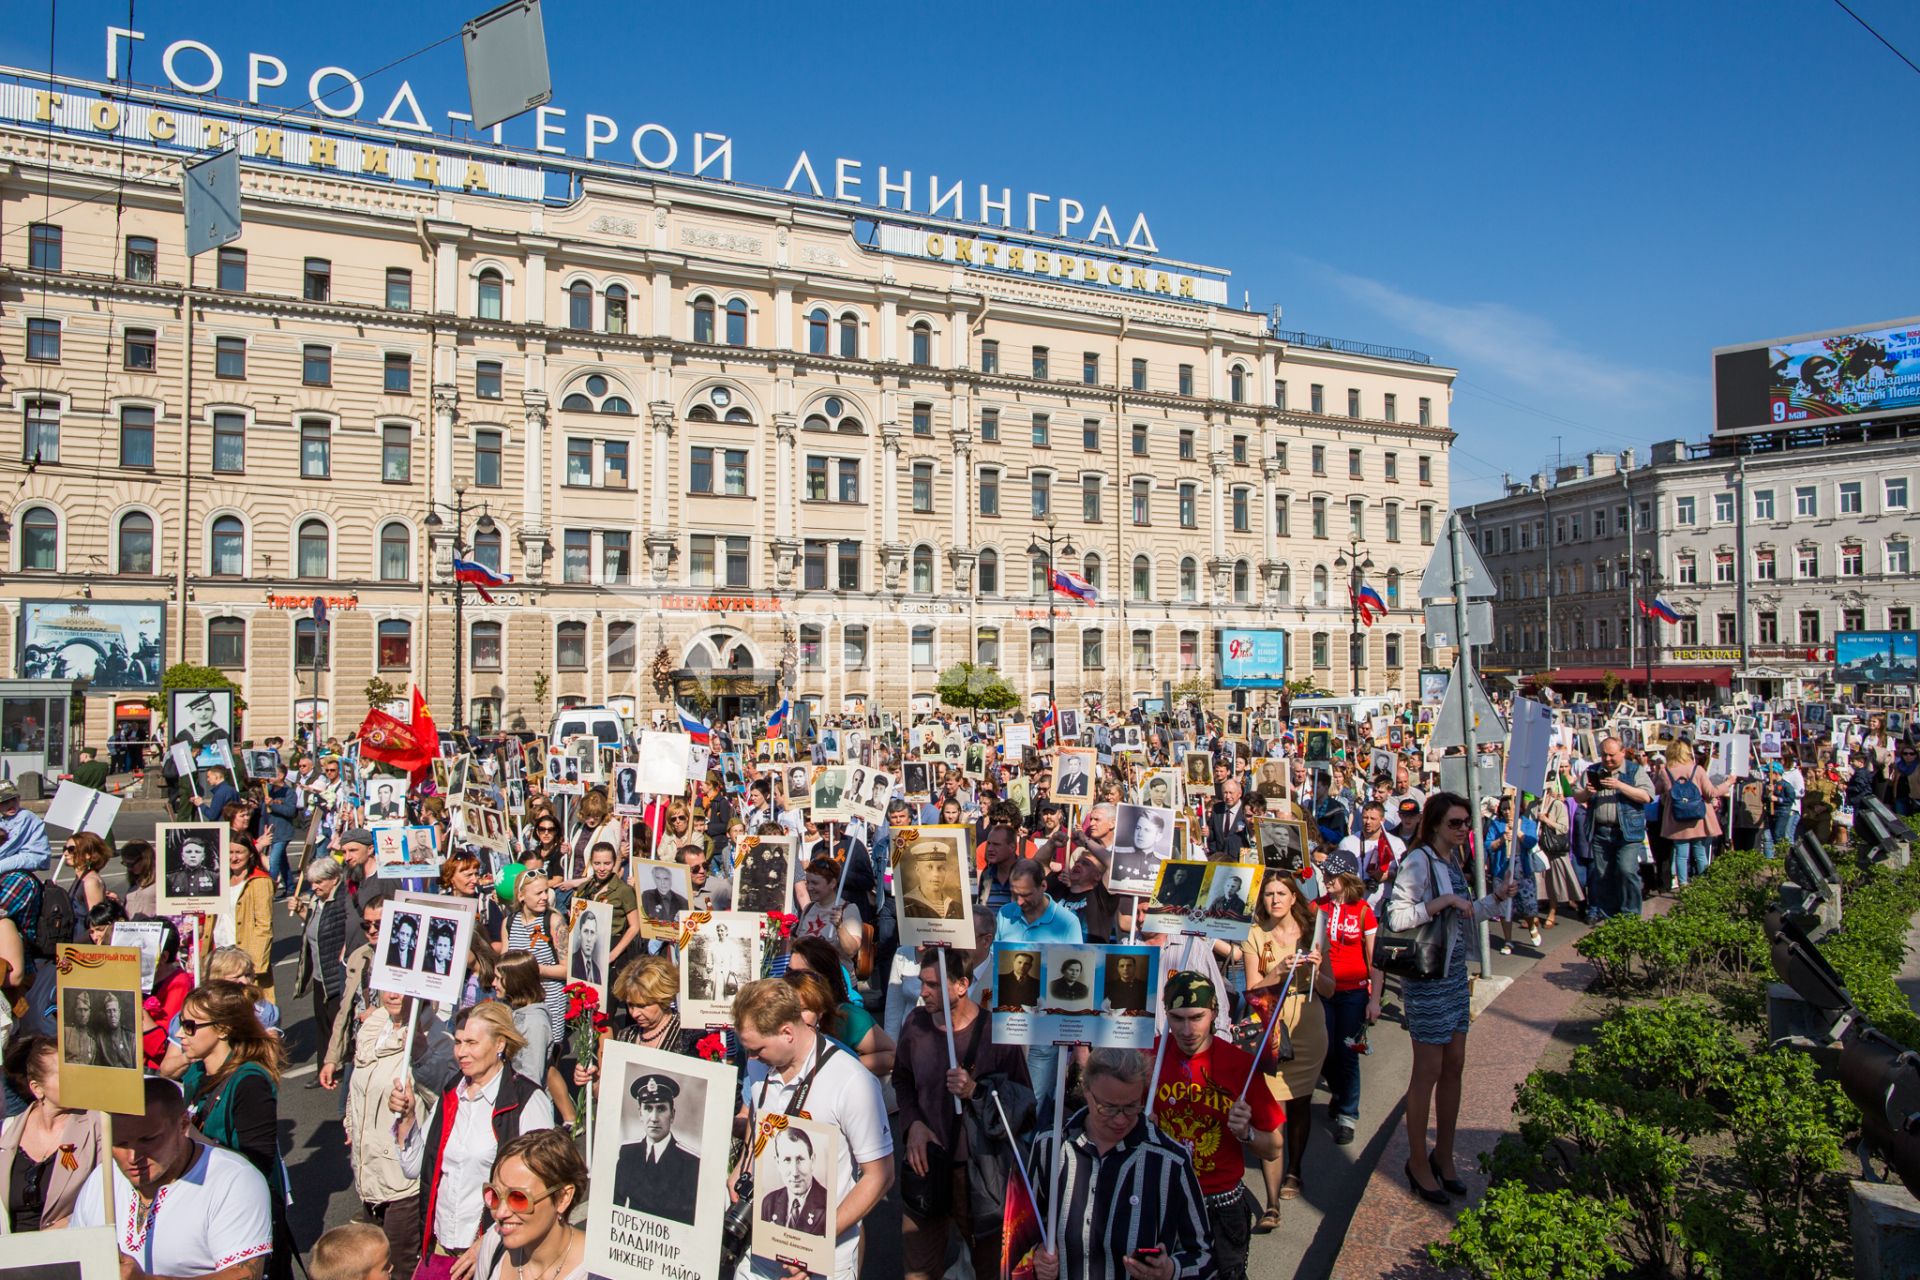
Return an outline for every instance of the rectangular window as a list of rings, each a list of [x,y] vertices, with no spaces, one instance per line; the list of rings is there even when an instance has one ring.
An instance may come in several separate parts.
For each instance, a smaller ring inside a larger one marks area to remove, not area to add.
[[[1731,523],[1734,519],[1734,495],[1729,492],[1715,493],[1714,500],[1714,522],[1719,523]]]
[[[1423,545],[1434,545],[1434,507],[1423,505],[1420,509],[1419,517],[1420,529],[1420,538]]]
[[[1676,559],[1676,571],[1675,575],[1677,583],[1681,585],[1697,585],[1698,580],[1697,571],[1697,559],[1692,553],[1680,555]]]
[[[1795,499],[1795,518],[1818,518],[1817,486],[1796,486],[1794,491]]]
[[[1036,472],[1031,475],[1031,513],[1034,519],[1042,519],[1050,512],[1051,476],[1043,472]]]
[[[1431,400],[1427,397],[1421,397],[1418,401],[1418,423],[1422,426],[1431,426]]]
[[[1798,615],[1798,641],[1802,644],[1819,644],[1822,638],[1822,616],[1818,610],[1801,610]]]
[[[41,223],[30,226],[29,255],[29,269],[49,271],[59,271],[63,269],[63,229],[56,225]]]
[[[478,430],[475,436],[474,486],[484,488],[496,488],[502,486],[502,433],[495,430]]]
[[[585,623],[561,623],[556,631],[555,665],[558,670],[584,670],[587,664],[588,652],[587,629]]]
[[[1148,630],[1134,630],[1131,636],[1131,644],[1133,668],[1136,672],[1145,672],[1153,670],[1152,632]]]
[[[980,427],[982,441],[988,443],[998,442],[1000,438],[999,410],[995,408],[983,408],[981,412]]]
[[[803,549],[803,587],[808,590],[825,590],[827,586],[827,545],[824,541],[810,539],[805,541]]]
[[[1197,495],[1195,486],[1189,483],[1182,483],[1178,490],[1178,518],[1181,528],[1197,528]]]
[[[1235,532],[1243,533],[1250,532],[1250,512],[1249,491],[1245,488],[1235,488],[1232,493],[1232,525]]]
[[[1908,481],[1905,476],[1884,478],[1883,501],[1884,508],[1889,511],[1905,511],[1908,506]]]
[[[914,627],[910,635],[910,663],[917,669],[931,669],[934,665],[934,630],[930,627]]]
[[[1231,449],[1233,462],[1237,465],[1246,465],[1248,461],[1248,448],[1247,437],[1242,434],[1237,434],[1232,437]]]
[[[1817,547],[1800,547],[1796,552],[1796,577],[1803,579],[1811,579],[1819,576],[1819,553]]]
[[[1083,518],[1084,522],[1098,524],[1101,519],[1102,496],[1101,480],[1099,476],[1091,475],[1082,477]]]
[[[412,364],[410,355],[399,353],[386,353],[384,360],[384,389],[387,394],[410,394]]]
[[[1385,393],[1384,398],[1384,404],[1383,417],[1386,422],[1397,422],[1397,396],[1392,393]]]
[[[1714,583],[1723,585],[1732,583],[1734,579],[1734,572],[1735,566],[1733,554],[1729,552],[1715,552],[1714,557]]]
[[[1312,537],[1323,540],[1328,536],[1327,513],[1327,498],[1314,496],[1311,500],[1311,511]]]
[[[243,415],[232,413],[214,413],[212,425],[212,470],[218,473],[239,473],[245,470],[245,419]]]
[[[570,486],[591,486],[593,477],[593,440],[586,438],[568,438],[566,448],[566,484]]]
[[[300,423],[300,440],[301,444],[300,467],[302,477],[324,479],[330,476],[331,424],[327,419],[302,419]]]
[[[1696,498],[1692,496],[1682,496],[1675,499],[1675,524],[1681,526],[1693,526],[1696,522]]]
[[[1133,456],[1144,457],[1148,455],[1149,449],[1149,431],[1145,423],[1134,423],[1130,431],[1131,452]]]
[[[1312,467],[1311,465],[1312,474],[1316,476],[1326,476],[1326,452],[1325,445],[1312,445],[1311,457]]]
[[[1350,479],[1363,479],[1363,472],[1362,451],[1358,449],[1348,449],[1348,473]]]
[[[726,586],[743,588],[750,585],[750,555],[751,539],[742,535],[725,538],[725,553],[723,566],[724,582]]]
[[[61,329],[59,320],[45,318],[28,318],[27,323],[27,360],[37,362],[58,363],[61,357]]]
[[[1048,378],[1049,348],[1042,346],[1032,347],[1031,356],[1031,376],[1036,379],[1044,379]]]
[[[1864,548],[1858,544],[1848,544],[1840,547],[1839,572],[1841,577],[1861,577],[1864,569]]]
[[[836,559],[838,586],[841,591],[857,591],[861,589],[861,545],[858,541],[844,540],[838,543]]]
[[[1190,429],[1182,429],[1179,434],[1178,443],[1178,456],[1180,461],[1194,461],[1196,454],[1196,433]]]
[[[696,445],[691,451],[689,473],[689,490],[694,493],[709,494],[714,493],[714,448]],[[814,500],[825,500],[825,459],[809,456],[807,460],[807,498]]]
[[[1842,610],[1841,632],[1855,632],[1865,630],[1866,625],[1865,620],[1866,614],[1864,609],[1856,608],[1846,608]]]
[[[984,374],[997,374],[999,370],[999,345],[997,340],[983,339],[980,344],[981,369]]]
[[[1275,532],[1280,538],[1290,536],[1290,497],[1284,493],[1276,495],[1274,517]]]
[[[215,339],[215,377],[224,380],[244,380],[247,372],[247,345],[245,339],[238,337],[220,337]]]
[[[858,503],[860,499],[860,463],[858,459],[836,459],[837,500],[842,503]]]
[[[1277,409],[1284,411],[1288,408],[1287,399],[1287,381],[1283,379],[1276,379],[1274,383],[1274,404]]]
[[[577,529],[568,529],[563,531],[563,581],[570,584],[584,584],[590,580],[591,533],[587,530]]]
[[[1389,451],[1383,455],[1383,472],[1385,480],[1389,482],[1398,482],[1397,453]]]
[[[303,272],[303,299],[312,302],[329,302],[331,298],[331,265],[328,260],[317,258],[306,258]]]
[[[1150,526],[1150,512],[1151,482],[1147,480],[1134,480],[1132,486],[1132,523],[1137,526]]]
[[[405,312],[412,310],[412,278],[410,270],[389,268],[386,273],[386,308],[391,311]]]
[[[331,386],[331,348],[321,345],[305,345],[303,349],[303,384],[311,386]]]
[[[1284,473],[1289,472],[1287,443],[1278,440],[1275,444],[1274,458],[1279,470]]]
[[[1910,572],[1910,544],[1904,539],[1894,539],[1886,542],[1884,548],[1885,572],[1890,575],[1904,575]]]
[[[1147,388],[1147,360],[1140,358],[1133,358],[1131,362],[1131,389],[1144,392]]]
[[[1033,446],[1043,448],[1050,447],[1049,441],[1050,431],[1050,418],[1048,414],[1042,413],[1034,413],[1032,417],[1031,430],[1031,439]]]
[[[629,488],[630,474],[629,442],[624,441],[605,441],[602,446],[602,483],[604,487],[622,489]]]
[[[151,407],[125,406],[120,411],[120,466],[151,469],[155,464],[154,458],[155,412]]]
[[[241,620],[234,618],[215,618],[208,624],[208,664],[215,667],[237,669],[245,666],[245,625]]]
[[[1699,644],[1699,621],[1697,616],[1686,616],[1681,619],[1680,626],[1680,644],[1691,646]],[[1627,625],[1623,622],[1623,628]]]
[[[1863,486],[1861,481],[1849,481],[1838,484],[1838,508],[1840,514],[1863,514]]]
[[[690,585],[696,587],[711,587],[715,585],[715,538],[709,535],[695,535],[690,538],[688,580]]]
[[[1104,670],[1104,632],[1098,629],[1090,629],[1082,632],[1081,639],[1082,650],[1081,664],[1084,670]]]
[[[1101,446],[1100,437],[1100,424],[1099,419],[1083,419],[1083,449],[1088,452],[1098,452]]]
[[[390,424],[382,427],[382,480],[388,483],[409,483],[411,476],[411,428],[402,424]]]
[[[1365,538],[1365,504],[1363,499],[1354,498],[1349,500],[1349,533],[1352,538],[1361,539]]]
[[[1385,539],[1390,542],[1398,542],[1400,538],[1400,512],[1397,504],[1389,503],[1384,506],[1384,517]]]
[[[1178,384],[1178,394],[1184,396],[1192,396],[1194,392],[1194,370],[1192,364],[1179,364],[1177,372]]]
[[[867,627],[863,626],[846,626],[843,631],[843,666],[850,670],[862,670],[866,668],[868,660]]]
[[[1324,386],[1320,384],[1310,384],[1310,412],[1322,416],[1325,412],[1324,403]]]
[[[1718,613],[1716,617],[1716,643],[1723,645],[1730,645],[1738,642],[1738,636],[1736,616],[1731,613]]]
[[[979,474],[978,494],[980,514],[984,517],[997,517],[999,513],[999,492],[1000,472],[995,468],[983,468]]]
[[[1770,581],[1776,579],[1776,553],[1768,548],[1755,552],[1755,579],[1763,581]]]
[[[724,450],[721,456],[723,493],[728,496],[746,496],[748,492],[748,460],[746,450]]]
[[[912,408],[912,431],[915,436],[927,437],[932,435],[932,405],[925,403],[915,403]]]
[[[503,398],[503,388],[502,363],[490,361],[478,361],[475,366],[476,396],[481,399],[498,400]]]
[[[1913,614],[1910,606],[1889,607],[1887,611],[1887,628],[1893,630],[1913,630]]]
[[[976,630],[976,663],[982,665],[997,666],[999,661],[999,629],[994,627],[981,627]]]
[[[1753,491],[1753,516],[1755,520],[1771,521],[1775,519],[1776,510],[1773,489],[1765,489]]]
[[[476,622],[470,625],[469,638],[469,654],[471,666],[476,670],[497,671],[502,670],[502,624],[491,622]]]
[[[824,667],[823,642],[823,627],[811,624],[803,624],[799,630],[799,664],[802,669],[819,670]]]
[[[129,371],[154,372],[157,366],[157,335],[154,329],[130,329],[125,332],[123,340],[123,368]]]
[[[917,513],[931,513],[933,509],[933,465],[929,462],[917,462],[912,465],[911,476],[911,493],[912,509]]]
[[[1097,353],[1089,352],[1083,354],[1083,361],[1082,380],[1084,385],[1097,385],[1099,381],[1099,357]]]
[[[217,287],[222,292],[245,292],[247,288],[247,255],[245,250],[231,247],[223,247],[218,250]]]

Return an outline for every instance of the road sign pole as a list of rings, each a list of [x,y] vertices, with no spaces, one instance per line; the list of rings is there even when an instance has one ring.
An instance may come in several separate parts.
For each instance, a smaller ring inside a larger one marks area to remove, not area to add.
[[[1472,648],[1468,624],[1468,583],[1462,544],[1465,534],[1457,510],[1449,514],[1448,533],[1456,644],[1456,657],[1453,680],[1461,700],[1462,728],[1466,758],[1466,784],[1476,856],[1471,863],[1476,901],[1486,895],[1486,849],[1478,773],[1477,718],[1471,694],[1477,680],[1472,667]],[[1484,978],[1491,975],[1490,922],[1480,921],[1477,928],[1480,975]]]

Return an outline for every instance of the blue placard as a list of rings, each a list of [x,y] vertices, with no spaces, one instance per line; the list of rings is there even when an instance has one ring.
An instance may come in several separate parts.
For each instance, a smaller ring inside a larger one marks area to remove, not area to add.
[[[1224,688],[1281,688],[1286,684],[1286,632],[1277,630],[1223,629],[1219,634],[1221,683]]]

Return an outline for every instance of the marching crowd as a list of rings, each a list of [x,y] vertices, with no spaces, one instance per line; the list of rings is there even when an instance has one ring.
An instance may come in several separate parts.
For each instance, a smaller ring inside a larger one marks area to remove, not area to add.
[[[1057,740],[1006,748],[1002,723],[946,715],[927,720],[982,753],[973,771],[878,718],[837,721],[780,748],[805,762],[830,730],[836,755],[898,778],[922,761],[927,790],[885,796],[882,822],[817,822],[762,725],[718,726],[684,794],[647,797],[642,815],[617,815],[610,782],[547,795],[539,755],[517,739],[457,741],[466,790],[519,801],[508,852],[471,845],[433,769],[412,777],[405,817],[437,832],[434,891],[470,905],[475,919],[459,1000],[428,1007],[370,984],[383,915],[402,883],[378,875],[365,783],[381,772],[364,745],[292,751],[265,776],[235,778],[219,767],[174,794],[181,815],[228,826],[228,909],[204,915],[160,916],[154,845],[76,833],[55,851],[43,822],[0,780],[0,981],[10,998],[0,1159],[12,1232],[108,1224],[108,1189],[124,1276],[291,1277],[298,1263],[312,1280],[579,1280],[587,1275],[585,1215],[591,1189],[578,1135],[590,1106],[633,1107],[655,1160],[669,1161],[677,1086],[665,1074],[636,1078],[626,1097],[598,1100],[597,1037],[736,1066],[739,1116],[727,1193],[736,1199],[750,1116],[798,1112],[839,1130],[834,1275],[858,1276],[877,1205],[897,1200],[906,1277],[944,1276],[956,1250],[981,1279],[1003,1273],[1140,1280],[1247,1275],[1252,1236],[1274,1231],[1315,1175],[1306,1154],[1316,1122],[1340,1145],[1355,1141],[1371,1028],[1383,1016],[1385,938],[1426,956],[1395,983],[1413,1057],[1405,1089],[1411,1190],[1436,1205],[1464,1197],[1455,1152],[1478,921],[1540,946],[1559,919],[1640,911],[1645,894],[1688,882],[1726,841],[1791,844],[1798,824],[1841,836],[1849,799],[1872,793],[1903,814],[1920,810],[1915,742],[1871,717],[1844,743],[1802,733],[1751,779],[1721,777],[1684,726],[1665,743],[1600,736],[1591,755],[1558,745],[1545,794],[1490,797],[1482,814],[1439,782],[1416,712],[1349,725],[1315,745],[1307,728],[1255,712],[1233,725],[1193,709],[1174,716],[1087,717],[1081,734],[1104,741],[1089,795],[1055,797]],[[107,942],[127,920],[162,926],[135,1052],[145,1073],[144,1114],[116,1116],[108,1153],[92,1115],[63,1105],[52,973],[60,942]],[[1160,948],[1152,1050],[996,1043],[991,1016],[1032,974],[994,974],[993,944],[1131,942]],[[761,973],[736,975],[724,1028],[681,1022],[683,947],[642,927],[646,919],[732,907],[749,833],[797,836],[795,892]],[[1244,941],[1152,932],[1141,900],[1110,889],[1119,805],[1170,813],[1189,859],[1263,864]],[[278,1096],[288,1059],[280,1031],[289,1000],[310,1002],[320,1086],[340,1092],[359,1219],[324,1233],[281,1160]],[[899,900],[897,831],[930,823],[968,828],[974,948],[903,948],[898,919],[929,904]],[[600,920],[578,903],[610,906],[602,1010],[570,988],[570,932]],[[645,1210],[692,1222],[692,1171],[648,1165],[615,1182],[649,1188]],[[299,973],[292,992],[276,989],[271,952],[278,911],[298,920]],[[1008,1230],[1011,1189],[1026,1184],[1041,1232],[1021,1245]],[[1277,856],[1263,845],[1262,819],[1297,820],[1308,847]],[[798,1183],[782,1213],[799,1226],[826,1212]],[[111,893],[99,873],[117,856],[129,888]],[[739,1274],[773,1277],[782,1269],[750,1255]]]

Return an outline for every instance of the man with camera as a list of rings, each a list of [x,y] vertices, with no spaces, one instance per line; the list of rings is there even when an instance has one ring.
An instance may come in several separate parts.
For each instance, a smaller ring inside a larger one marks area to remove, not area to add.
[[[1589,824],[1588,845],[1593,867],[1592,908],[1599,920],[1617,914],[1642,914],[1642,893],[1639,866],[1646,839],[1646,807],[1653,799],[1652,783],[1644,768],[1628,759],[1621,740],[1610,736],[1600,743],[1601,762],[1588,766],[1580,783],[1575,785],[1574,798],[1583,807]],[[1562,778],[1571,781],[1571,774],[1563,768]]]

